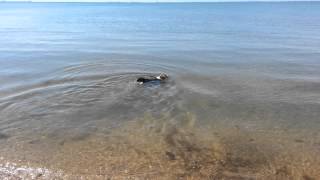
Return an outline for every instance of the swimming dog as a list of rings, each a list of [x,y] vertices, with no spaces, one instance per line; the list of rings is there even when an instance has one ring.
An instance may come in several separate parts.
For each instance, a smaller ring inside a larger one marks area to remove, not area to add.
[[[164,82],[168,79],[168,75],[167,75],[163,73],[162,72],[159,76],[155,76],[143,77],[139,77],[137,80],[137,81],[139,84],[152,83],[156,83],[156,84]]]

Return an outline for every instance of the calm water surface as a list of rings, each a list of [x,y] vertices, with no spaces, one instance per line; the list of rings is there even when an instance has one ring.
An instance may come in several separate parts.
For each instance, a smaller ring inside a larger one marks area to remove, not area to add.
[[[91,179],[122,178],[126,177],[148,179],[160,178],[167,179],[320,179],[320,2],[291,3],[202,3],[168,4],[28,3],[0,3],[0,178],[63,178],[68,179],[87,178]],[[171,77],[166,84],[153,87],[143,87],[135,83],[136,77],[166,72]]]

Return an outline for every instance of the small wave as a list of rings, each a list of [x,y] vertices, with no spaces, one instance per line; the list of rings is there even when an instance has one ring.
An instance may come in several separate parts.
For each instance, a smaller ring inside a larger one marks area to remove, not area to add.
[[[0,163],[0,178],[3,179],[36,179],[40,178],[49,179],[54,179],[63,177],[63,175],[62,171],[53,171],[46,168],[36,167],[25,166],[21,166],[15,163],[9,162],[3,162],[5,163]],[[1,161],[3,161],[3,158],[0,158]]]
[[[151,73],[129,72],[131,73],[118,73],[106,75],[101,74],[97,75],[78,76],[71,78],[52,79],[22,87],[0,100],[0,113],[3,120],[0,124],[0,126],[6,130],[19,128],[21,133],[28,132],[35,128],[45,131],[55,131],[63,127],[84,128],[88,125],[96,126],[97,122],[103,120],[111,120],[112,123],[121,120],[126,120],[133,119],[146,113],[156,114],[169,113],[176,108],[180,92],[173,79],[158,87],[141,87],[136,82],[137,77],[142,76],[155,75]]]

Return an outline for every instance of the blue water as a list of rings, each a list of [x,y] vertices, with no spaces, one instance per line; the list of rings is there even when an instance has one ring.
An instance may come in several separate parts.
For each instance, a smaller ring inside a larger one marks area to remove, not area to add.
[[[44,56],[48,57],[61,56],[75,60],[81,55],[102,54],[127,54],[148,55],[167,59],[177,66],[184,66],[184,59],[210,64],[217,63],[234,63],[257,64],[275,62],[282,62],[286,64],[295,63],[304,66],[317,63],[317,58],[319,54],[319,8],[320,4],[316,2],[310,2],[298,3],[213,3],[199,4],[195,3],[181,4],[113,4],[78,3],[58,3],[54,4],[40,3],[1,3],[0,26],[1,34],[0,44],[1,52],[1,60],[7,58],[20,60],[28,58],[39,59]],[[207,72],[213,71],[204,67]],[[198,54],[202,55],[198,59]],[[50,61],[48,63],[58,63]]]
[[[255,138],[260,137],[258,147],[270,162],[279,158],[272,155],[281,153],[288,154],[299,143],[306,141],[301,152],[303,158],[307,154],[315,161],[308,163],[313,167],[298,168],[298,174],[285,173],[276,178],[288,178],[302,176],[303,169],[310,169],[309,177],[319,177],[320,160],[315,160],[311,153],[319,153],[320,103],[320,2],[284,2],[278,3],[264,2],[252,3],[68,3],[0,3],[0,143],[5,149],[1,156],[12,150],[12,144],[35,142],[46,143],[41,152],[60,147],[61,141],[67,142],[93,136],[98,139],[107,135],[107,131],[148,114],[156,119],[163,116],[179,124],[182,114],[189,113],[197,119],[195,124],[200,127],[212,126],[218,131],[222,131],[221,143],[225,147],[229,146],[242,156],[244,152],[251,154],[252,148],[248,150],[235,142],[242,142],[244,136],[234,135],[242,140],[230,141],[228,132],[240,132]],[[163,72],[171,77],[166,85],[146,89],[136,85],[135,80],[140,76],[157,74]],[[12,160],[27,156],[26,162],[51,162],[47,159],[42,161],[28,153],[21,155],[21,150],[16,147],[17,155]],[[246,169],[237,170],[252,178],[246,172],[257,172],[261,175],[272,170],[258,170],[244,165]],[[65,166],[53,166],[68,171],[68,160]],[[244,164],[231,163],[233,169]],[[275,169],[282,164],[277,162],[271,165]],[[303,161],[297,157],[296,164],[290,165],[293,167]],[[197,173],[186,177],[202,177]],[[76,157],[66,155],[72,162]],[[281,143],[271,141],[278,138]],[[75,166],[81,172],[82,166]],[[36,148],[27,149],[33,152]],[[93,163],[92,168],[99,166]],[[49,139],[43,140],[43,135]],[[224,174],[226,178],[232,176]]]

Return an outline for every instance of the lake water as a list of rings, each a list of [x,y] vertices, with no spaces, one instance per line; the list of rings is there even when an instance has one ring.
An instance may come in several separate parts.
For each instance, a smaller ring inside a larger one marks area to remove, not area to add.
[[[83,3],[0,3],[0,178],[16,178],[113,179],[131,178],[154,179],[320,179],[320,2],[290,2],[284,3],[187,3],[183,4]],[[139,86],[135,81],[140,76],[157,74],[163,72],[170,77],[167,83],[151,87]]]

